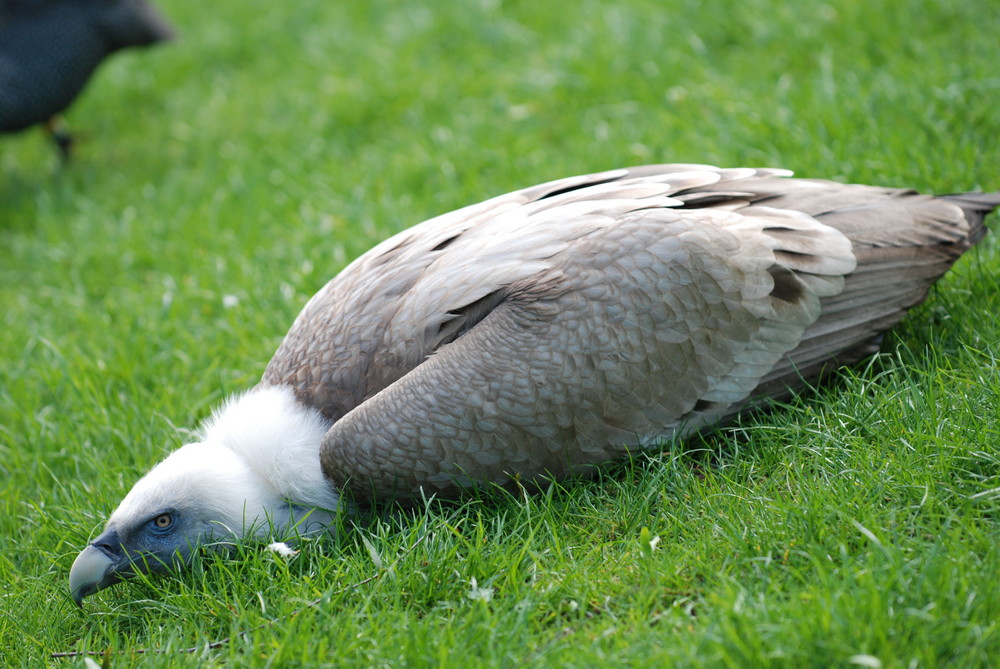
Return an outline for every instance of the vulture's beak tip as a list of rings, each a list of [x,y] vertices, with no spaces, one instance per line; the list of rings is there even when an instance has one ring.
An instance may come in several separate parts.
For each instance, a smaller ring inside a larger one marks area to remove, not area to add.
[[[69,587],[72,598],[78,607],[82,607],[82,602],[85,597],[117,581],[115,574],[117,561],[96,545],[90,544],[76,558],[71,568],[69,578]]]

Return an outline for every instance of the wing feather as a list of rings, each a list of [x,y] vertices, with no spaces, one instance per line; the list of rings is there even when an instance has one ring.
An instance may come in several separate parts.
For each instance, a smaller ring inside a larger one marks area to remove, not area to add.
[[[780,264],[777,255],[786,251],[773,227],[790,225],[780,212],[757,218],[723,210],[629,209],[622,200],[617,214],[604,207],[587,224],[593,229],[550,258],[548,269],[511,285],[506,298],[474,327],[332,425],[323,444],[322,459],[326,475],[339,485],[352,484],[360,493],[409,497],[425,492],[448,492],[477,481],[529,480],[543,474],[563,475],[610,459],[634,444],[645,444],[711,420],[734,402],[743,401],[819,315],[819,294],[800,281],[793,295],[775,295],[775,267],[795,278],[795,271]],[[811,271],[853,267],[850,245],[837,230],[794,216],[794,225],[829,240],[816,249],[832,258],[808,265]],[[553,235],[562,221],[554,217],[538,222]]]
[[[644,166],[558,180],[512,193],[429,220],[377,245],[332,280],[308,303],[266,369],[261,385],[290,385],[300,400],[319,409],[332,423],[320,452],[325,475],[338,486],[349,485],[361,494],[412,496],[489,481],[501,483],[580,471],[629,449],[724,419],[761,397],[776,397],[815,379],[830,364],[853,361],[873,351],[879,338],[982,233],[982,216],[1000,202],[998,195],[921,196],[911,191],[788,178],[790,171],[676,164]]]

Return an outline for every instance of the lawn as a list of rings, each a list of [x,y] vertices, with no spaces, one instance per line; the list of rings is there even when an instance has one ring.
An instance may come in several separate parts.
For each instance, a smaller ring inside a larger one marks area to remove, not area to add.
[[[783,166],[803,175],[935,191],[1000,190],[1000,13],[992,0],[872,0],[703,2],[688,0],[262,2],[160,0],[180,39],[162,48],[118,54],[102,68],[67,117],[81,139],[74,162],[63,167],[39,130],[0,138],[0,577],[0,666],[85,666],[82,657],[52,658],[59,652],[109,652],[108,666],[703,666],[986,667],[1000,655],[1000,243],[994,233],[970,253],[885,341],[880,356],[819,389],[715,432],[609,468],[593,480],[563,482],[534,497],[493,493],[360,519],[345,518],[337,538],[303,541],[290,559],[246,543],[227,556],[204,552],[186,573],[127,582],[74,606],[66,587],[69,566],[134,481],[228,395],[254,384],[300,307],[328,278],[377,241],[432,215],[556,177],[648,162]]]

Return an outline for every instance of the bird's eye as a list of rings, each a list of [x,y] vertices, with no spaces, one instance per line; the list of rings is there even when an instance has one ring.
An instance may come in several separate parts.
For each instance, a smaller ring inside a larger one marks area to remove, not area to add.
[[[166,530],[170,528],[174,521],[173,516],[168,513],[164,513],[157,516],[151,521],[154,528],[158,530]]]

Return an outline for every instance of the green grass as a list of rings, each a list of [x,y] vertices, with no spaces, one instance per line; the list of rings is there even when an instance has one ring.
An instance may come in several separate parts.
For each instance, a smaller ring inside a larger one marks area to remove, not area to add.
[[[0,139],[0,613],[0,665],[83,666],[83,659],[50,660],[50,652],[110,649],[113,666],[518,666],[883,666],[887,667],[988,666],[1000,655],[1000,243],[990,236],[891,334],[874,363],[843,374],[832,385],[721,431],[609,469],[593,481],[568,481],[532,498],[495,494],[388,515],[326,541],[306,541],[291,561],[246,544],[230,557],[204,553],[186,574],[123,584],[73,607],[65,584],[70,563],[138,476],[170,449],[224,396],[253,384],[304,301],[348,261],[392,233],[438,213],[506,191],[566,175],[658,160],[784,166],[800,174],[945,192],[1000,188],[1000,16],[991,0],[875,0],[700,2],[695,0],[351,2],[223,0],[210,4],[162,0],[181,37],[166,48],[122,54],[105,65],[68,116],[82,138],[75,162],[63,170],[39,131]]]

